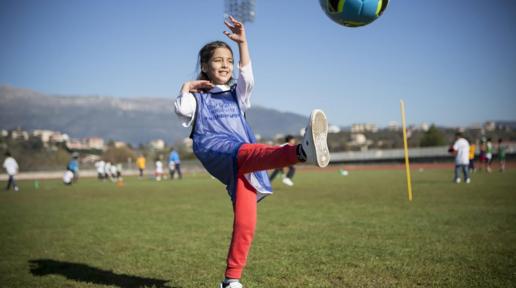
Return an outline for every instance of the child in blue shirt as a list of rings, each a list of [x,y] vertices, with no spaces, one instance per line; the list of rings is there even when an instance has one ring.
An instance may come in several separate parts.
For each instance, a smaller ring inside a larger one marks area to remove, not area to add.
[[[238,45],[240,57],[239,62],[239,76],[235,82],[233,78],[233,53],[231,48],[226,42],[216,41],[206,44],[199,52],[200,73],[197,80],[185,82],[181,88],[181,92],[175,102],[175,111],[182,120],[185,127],[192,126],[193,151],[209,173],[225,184],[233,204],[234,218],[232,238],[228,254],[225,278],[219,287],[241,288],[240,279],[254,235],[256,224],[257,202],[272,193],[271,187],[266,170],[288,166],[301,162],[311,163],[321,167],[327,166],[330,159],[326,140],[328,128],[325,114],[320,110],[312,111],[302,144],[295,145],[274,146],[256,143],[254,135],[245,118],[244,112],[250,107],[250,98],[254,85],[254,80],[244,25],[231,16],[225,24],[231,32],[224,31],[224,34]]]

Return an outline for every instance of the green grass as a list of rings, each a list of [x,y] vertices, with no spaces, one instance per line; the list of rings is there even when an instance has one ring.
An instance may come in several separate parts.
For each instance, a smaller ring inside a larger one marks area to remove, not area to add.
[[[249,288],[287,287],[516,287],[516,171],[474,175],[472,184],[451,184],[452,170],[427,170],[423,172],[413,172],[414,201],[407,202],[404,171],[353,171],[346,178],[336,172],[312,173],[303,170],[295,176],[295,187],[284,187],[278,179],[274,184],[275,194],[260,203],[257,232],[242,282]],[[76,185],[67,188],[58,181],[41,181],[39,190],[35,190],[32,181],[20,181],[21,192],[0,192],[0,287],[216,287],[223,275],[232,222],[231,205],[223,186],[208,176],[199,175],[175,182],[158,182],[129,178],[122,189],[111,183],[101,183],[93,179],[83,179]]]

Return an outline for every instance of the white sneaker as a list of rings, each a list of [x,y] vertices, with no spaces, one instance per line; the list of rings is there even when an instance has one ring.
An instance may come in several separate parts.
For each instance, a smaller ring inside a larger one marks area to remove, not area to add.
[[[225,286],[224,287],[224,283],[220,283],[219,288],[243,288],[243,285],[239,282],[232,282],[227,285]]]
[[[289,186],[293,186],[294,184],[290,178],[286,177],[285,178],[284,177],[282,181],[285,185]]]
[[[461,183],[461,179],[460,178],[456,178],[458,179],[455,179],[455,183],[458,183],[456,184]]]
[[[301,144],[303,149],[306,154],[306,163],[314,164],[322,168],[325,167],[329,164],[330,158],[329,150],[327,146],[327,140],[328,126],[327,119],[323,111],[316,109],[311,113],[309,122],[305,130],[305,133],[303,141]]]
[[[470,178],[467,178],[465,182],[468,184],[472,181],[471,180]]]

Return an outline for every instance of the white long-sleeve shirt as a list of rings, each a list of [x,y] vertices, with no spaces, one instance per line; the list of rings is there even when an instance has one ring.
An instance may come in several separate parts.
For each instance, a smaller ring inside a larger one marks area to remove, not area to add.
[[[4,167],[8,175],[9,175],[13,176],[17,174],[19,168],[17,163],[15,159],[11,157],[7,157],[4,161],[3,163],[3,167]]]
[[[467,140],[463,138],[460,138],[454,143],[453,148],[456,152],[455,163],[459,165],[468,165],[469,163],[469,144]]]
[[[242,113],[251,107],[250,99],[254,85],[254,79],[251,62],[246,65],[239,68],[239,75],[237,80],[236,93]],[[181,93],[176,99],[174,104],[175,106],[175,111],[181,120],[184,127],[188,127],[192,125],[194,119],[196,108],[196,100],[192,93]],[[208,92],[212,93],[230,90],[231,87],[227,85],[217,85]]]

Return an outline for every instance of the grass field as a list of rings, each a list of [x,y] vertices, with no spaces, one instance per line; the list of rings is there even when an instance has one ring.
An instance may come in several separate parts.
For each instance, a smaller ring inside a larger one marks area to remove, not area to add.
[[[260,203],[257,232],[242,281],[248,288],[283,287],[516,287],[516,170],[504,173],[474,174],[472,184],[452,184],[450,170],[426,170],[422,172],[413,171],[414,199],[412,203],[407,202],[404,171],[353,171],[346,178],[333,171],[314,173],[302,171],[295,176],[295,187],[284,187],[278,179],[274,184],[275,194]],[[42,181],[36,191],[32,181],[20,181],[21,192],[0,192],[0,287],[216,287],[223,276],[232,222],[231,205],[223,186],[206,175],[196,175],[180,181],[159,182],[129,178],[121,188],[111,183],[102,183],[92,179],[82,179],[76,186],[66,187],[59,181]]]

